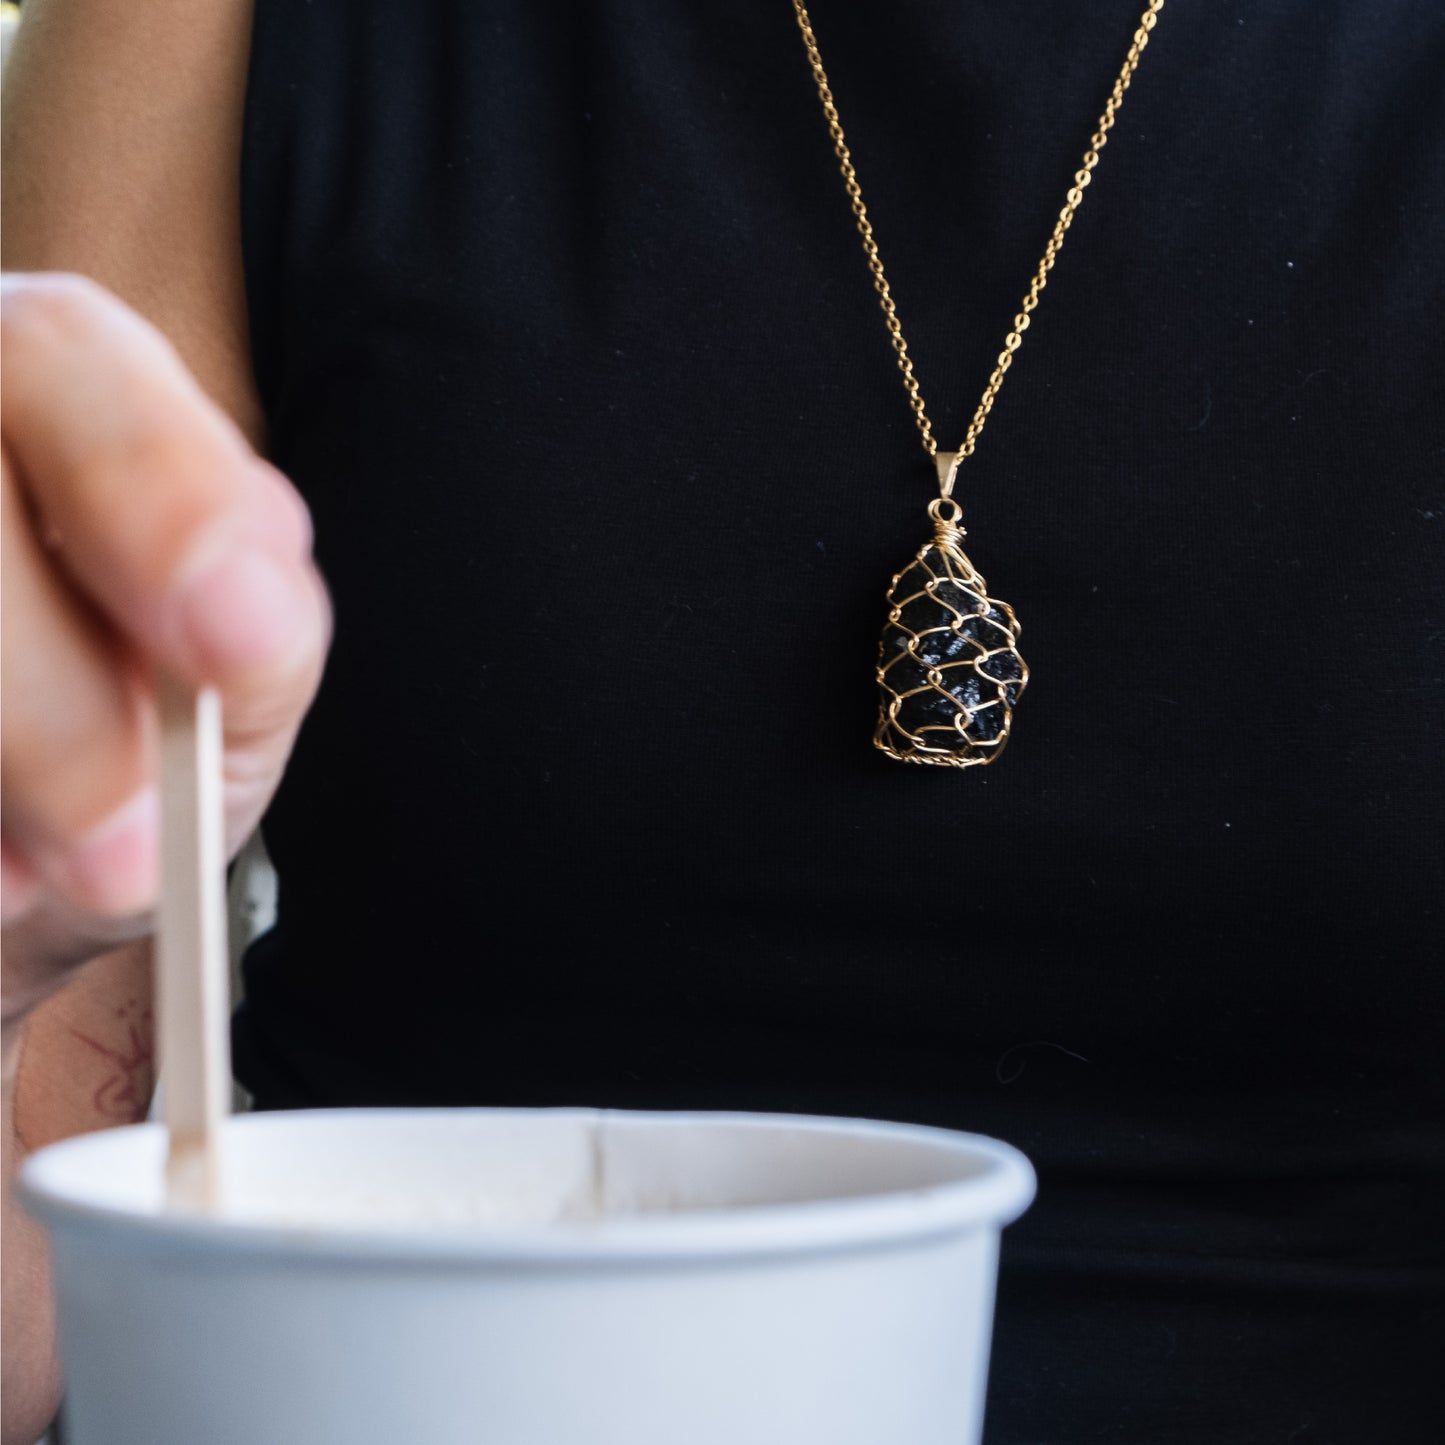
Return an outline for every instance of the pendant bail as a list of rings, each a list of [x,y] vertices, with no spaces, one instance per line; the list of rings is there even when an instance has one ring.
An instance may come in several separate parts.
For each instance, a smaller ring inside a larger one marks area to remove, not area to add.
[[[951,498],[959,466],[962,459],[962,451],[936,451],[934,458],[940,486],[941,496],[946,499]]]

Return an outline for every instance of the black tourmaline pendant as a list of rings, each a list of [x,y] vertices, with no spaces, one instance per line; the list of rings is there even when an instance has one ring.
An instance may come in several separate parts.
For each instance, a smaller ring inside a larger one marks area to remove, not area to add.
[[[880,644],[878,670],[882,701],[874,745],[899,761],[962,767],[988,764],[1001,754],[1010,734],[1013,708],[1028,681],[1028,670],[1017,648],[1021,628],[1008,604],[987,596],[986,584],[961,549],[957,504],[943,497],[930,510],[936,521],[936,535],[894,579],[888,593],[889,613]],[[941,517],[944,507],[952,508],[951,520]]]

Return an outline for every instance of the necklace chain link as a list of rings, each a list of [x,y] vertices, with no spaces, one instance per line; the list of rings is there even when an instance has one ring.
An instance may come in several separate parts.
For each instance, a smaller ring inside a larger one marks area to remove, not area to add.
[[[1150,0],[1133,36],[1123,65],[1060,212],[1049,241],[1006,339],[957,455],[959,461],[971,456],[1023,337],[1091,177],[1165,0]],[[934,458],[938,450],[870,220],[804,0],[793,0],[794,9],[858,230],[913,415],[927,453]],[[944,495],[951,491],[951,472]]]

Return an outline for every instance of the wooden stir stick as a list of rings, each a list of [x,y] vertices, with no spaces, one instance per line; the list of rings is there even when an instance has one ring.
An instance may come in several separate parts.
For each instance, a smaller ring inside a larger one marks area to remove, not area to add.
[[[214,1210],[220,1195],[219,1133],[228,1108],[230,1080],[221,712],[219,694],[212,688],[193,689],[168,678],[157,684],[160,723],[161,883],[157,923],[157,993],[165,1120],[168,1129],[167,1200],[171,1208]]]

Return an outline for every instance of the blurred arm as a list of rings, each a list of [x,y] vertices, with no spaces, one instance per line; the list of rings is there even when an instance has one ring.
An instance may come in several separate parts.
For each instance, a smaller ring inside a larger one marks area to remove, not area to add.
[[[242,122],[252,14],[251,0],[28,0],[6,73],[3,100],[4,209],[0,224],[0,262],[6,270],[76,271],[100,282],[165,332],[204,387],[258,447],[263,426],[251,370],[241,255],[239,190]]]
[[[97,958],[72,984],[37,1009],[24,1025],[15,1077],[5,1083],[3,1103],[4,1178],[7,1192],[25,1157],[44,1145],[79,1133],[141,1121],[149,1108],[155,1069],[151,1008],[151,954],[148,940]],[[4,1445],[32,1445],[54,1412],[59,1389],[48,1256],[43,1233],[13,1202],[7,1199],[3,1233]]]
[[[239,164],[251,17],[251,0],[29,0],[11,56],[3,87],[3,213],[0,252],[6,270],[78,271],[104,284],[166,333],[205,389],[259,447],[263,422],[251,372],[240,249]],[[58,1394],[48,1267],[42,1239],[9,1199],[13,1170],[30,1150],[71,1134],[141,1119],[148,1108],[153,1076],[149,944],[145,941],[103,956],[28,1018],[3,1094],[4,1192],[3,1445],[30,1445],[49,1420]]]

